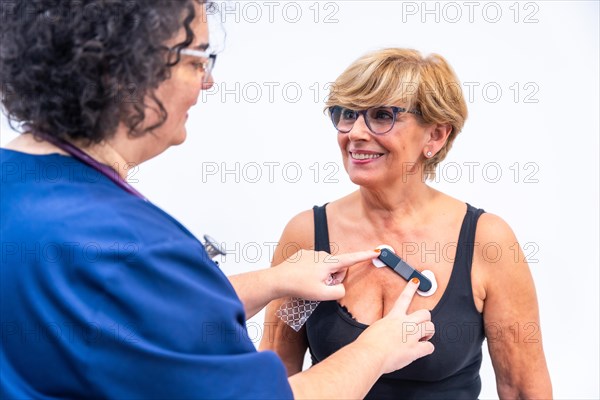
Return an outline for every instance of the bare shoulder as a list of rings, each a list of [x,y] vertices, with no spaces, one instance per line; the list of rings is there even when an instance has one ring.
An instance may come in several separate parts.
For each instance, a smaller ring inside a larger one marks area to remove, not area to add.
[[[516,238],[512,229],[506,221],[497,215],[490,213],[483,213],[478,220],[476,232],[476,241],[482,245],[495,246],[514,245],[516,242]]]
[[[288,222],[283,231],[273,255],[272,265],[277,265],[301,249],[310,249],[314,248],[314,229],[313,212],[312,209],[303,211],[296,215]]]
[[[529,269],[515,234],[507,222],[499,216],[488,213],[483,213],[478,221],[475,239],[475,248],[473,262],[474,267],[480,272],[497,283],[498,281],[524,274],[529,274]]]
[[[306,210],[299,213],[290,219],[283,231],[281,245],[284,242],[296,242],[303,248],[308,248],[312,245],[312,241],[314,230],[314,222],[313,211],[311,208],[310,210]]]

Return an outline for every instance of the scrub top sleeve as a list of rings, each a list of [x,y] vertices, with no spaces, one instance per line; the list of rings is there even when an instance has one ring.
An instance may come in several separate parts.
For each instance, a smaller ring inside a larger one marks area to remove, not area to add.
[[[84,279],[89,290],[90,303],[94,304],[91,319],[98,331],[95,337],[86,344],[81,355],[83,364],[99,397],[116,398],[190,398],[281,399],[293,397],[284,366],[273,352],[257,352],[247,333],[243,307],[228,280],[206,254],[200,243],[194,240],[177,239],[148,245],[140,244],[133,246],[129,252],[105,252],[92,268],[86,269]]]

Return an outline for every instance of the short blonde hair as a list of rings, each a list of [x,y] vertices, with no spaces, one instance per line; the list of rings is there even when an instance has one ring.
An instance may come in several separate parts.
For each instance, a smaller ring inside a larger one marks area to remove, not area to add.
[[[454,140],[463,127],[468,113],[459,80],[450,66],[442,56],[434,54],[423,57],[417,50],[396,48],[387,48],[364,55],[349,66],[337,79],[333,85],[326,103],[327,107],[338,105],[355,109],[364,109],[376,106],[400,106],[418,110],[421,114],[418,118],[422,124],[450,124],[453,128],[443,148],[434,156],[424,161],[424,179],[435,179],[435,168],[446,156]]]

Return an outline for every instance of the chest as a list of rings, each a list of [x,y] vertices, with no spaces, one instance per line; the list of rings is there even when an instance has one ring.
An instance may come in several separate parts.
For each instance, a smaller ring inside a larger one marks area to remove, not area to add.
[[[376,268],[369,262],[364,262],[350,267],[344,282],[347,294],[338,302],[346,307],[356,320],[365,324],[371,324],[386,315],[393,306],[407,283],[401,276],[388,267]],[[414,257],[402,257],[406,262],[418,271],[429,270],[433,272],[438,286],[436,290],[432,295],[425,297],[417,294],[411,303],[408,311],[412,312],[421,309],[433,310],[440,301],[445,293],[451,278],[454,265],[452,261],[446,261],[440,260],[436,263],[422,263]]]
[[[367,229],[343,235],[343,240],[336,241],[335,238],[341,238],[341,231],[350,232],[346,227],[337,227],[335,223],[330,230],[332,241],[331,252],[340,253],[361,250],[368,246],[376,247],[382,243],[392,246],[396,254],[418,271],[429,270],[433,272],[438,286],[436,291],[430,296],[415,295],[408,311],[412,312],[421,309],[433,310],[442,299],[452,279],[465,277],[452,277],[456,267],[465,269],[467,265],[455,265],[456,258],[460,255],[458,251],[460,224],[460,220],[442,228],[414,230],[401,235],[387,230],[384,234],[378,234]],[[338,302],[345,307],[357,321],[366,324],[371,324],[386,315],[390,310],[407,283],[401,276],[388,267],[376,268],[368,261],[351,266],[344,281],[347,294]]]

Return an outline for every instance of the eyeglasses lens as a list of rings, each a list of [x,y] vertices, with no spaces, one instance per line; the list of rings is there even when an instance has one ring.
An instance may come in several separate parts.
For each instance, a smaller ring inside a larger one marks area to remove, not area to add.
[[[368,128],[375,134],[381,134],[389,132],[395,123],[395,111],[390,107],[373,107],[361,112],[338,106],[336,106],[331,108],[331,115],[333,123],[337,130],[343,133],[348,133],[352,128],[358,118],[359,114],[363,114],[365,118],[365,122]]]

